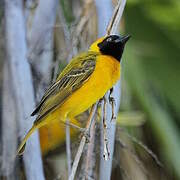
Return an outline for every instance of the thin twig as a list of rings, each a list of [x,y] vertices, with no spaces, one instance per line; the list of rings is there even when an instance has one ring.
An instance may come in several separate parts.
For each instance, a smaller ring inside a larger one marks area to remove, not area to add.
[[[68,177],[70,175],[71,171],[71,147],[70,132],[70,128],[67,124],[66,127],[66,148],[67,158],[68,172]],[[66,121],[67,122],[69,122],[68,118]]]
[[[76,129],[79,131],[84,133],[86,129],[87,128],[82,128],[79,126],[70,122],[65,121],[67,122],[61,121],[61,123],[64,123],[66,125]]]
[[[104,98],[103,109],[103,139],[104,145],[103,150],[104,148],[103,156],[105,160],[108,160],[109,158],[110,152],[109,154],[108,145],[107,130],[107,124],[106,120],[107,122],[106,117],[106,111],[107,101],[105,95],[104,97],[103,100]]]
[[[96,124],[95,120],[97,117],[97,113],[95,118],[94,116],[94,121],[92,122],[92,126],[90,130],[90,137],[87,149],[87,153],[85,165],[85,174],[83,178],[83,180],[90,179],[91,176],[92,178],[93,174],[93,169],[95,166],[96,159],[95,161],[96,154],[94,154],[95,142],[96,129],[95,124]]]
[[[76,172],[79,162],[81,156],[84,148],[84,146],[86,142],[86,134],[84,134],[81,140],[80,145],[79,144],[78,150],[75,157],[72,168],[71,173],[71,174],[68,179],[69,180],[74,180],[74,179]],[[86,127],[86,132],[89,134],[90,129],[93,121],[94,120],[94,116],[97,108],[97,103],[92,106],[90,114],[88,120]]]
[[[115,33],[117,30],[117,28],[122,16],[126,3],[126,0],[121,0],[121,1],[119,0],[117,6],[116,6],[114,11],[113,14],[113,15],[107,29],[107,35],[109,35]]]

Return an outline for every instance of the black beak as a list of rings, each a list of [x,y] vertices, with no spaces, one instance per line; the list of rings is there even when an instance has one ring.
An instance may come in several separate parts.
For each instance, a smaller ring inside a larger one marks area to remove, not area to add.
[[[131,36],[129,35],[125,35],[127,36],[122,36],[115,40],[116,43],[121,43],[121,44],[125,45],[128,40],[129,40]]]

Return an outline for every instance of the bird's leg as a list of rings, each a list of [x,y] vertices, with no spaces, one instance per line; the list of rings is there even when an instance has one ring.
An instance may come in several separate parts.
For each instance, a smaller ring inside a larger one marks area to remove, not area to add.
[[[114,97],[112,97],[113,88],[111,88],[110,91],[109,97],[109,101],[112,107],[112,114],[111,121],[116,120],[116,117],[114,112],[115,106],[115,101]]]
[[[86,128],[82,128],[72,123],[68,122],[64,122],[65,124],[70,126],[71,127],[79,130],[79,131],[84,133],[86,130]]]
[[[84,136],[86,137],[86,142],[89,143],[90,141],[90,133],[93,122],[92,118],[89,123],[89,127],[87,128],[85,128]]]
[[[83,137],[84,135],[86,139],[86,143],[89,143],[90,141],[90,130],[85,128],[85,131],[83,133]]]
[[[79,130],[83,135],[84,136],[86,137],[86,141],[89,142],[90,137],[90,133],[89,129],[85,128],[82,128],[72,123],[66,121],[65,124],[70,126],[71,127]],[[90,125],[91,127],[91,124]]]
[[[94,116],[95,116],[97,109],[97,103],[93,105],[92,106],[88,119],[86,126],[86,130],[84,134],[84,135],[86,138],[86,142],[90,142],[90,135],[91,127],[95,118]]]
[[[100,98],[98,104],[98,105],[101,104],[104,98]]]

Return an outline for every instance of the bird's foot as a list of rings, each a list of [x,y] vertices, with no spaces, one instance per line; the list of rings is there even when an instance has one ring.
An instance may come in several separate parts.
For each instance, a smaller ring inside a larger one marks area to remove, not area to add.
[[[109,101],[112,107],[112,112],[111,121],[117,120],[116,119],[116,117],[114,111],[115,104],[115,100],[114,97],[109,96]]]
[[[82,132],[81,137],[83,137],[83,135],[86,139],[86,143],[89,143],[90,141],[90,131],[89,130],[85,128],[81,128],[82,131],[80,132]]]

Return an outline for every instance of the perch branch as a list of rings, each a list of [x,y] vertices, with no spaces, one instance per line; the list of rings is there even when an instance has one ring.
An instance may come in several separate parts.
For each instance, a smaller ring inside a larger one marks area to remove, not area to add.
[[[109,160],[104,162],[104,158],[100,157],[100,180],[109,180],[111,176],[112,162],[113,158],[114,146],[115,135],[116,127],[116,121],[112,121],[112,114],[114,117],[118,115],[117,114],[119,108],[120,102],[120,89],[121,91],[120,84],[120,80],[113,88],[112,97],[114,101],[113,101],[110,106],[109,102],[107,102],[107,111],[106,115],[107,123],[107,128],[108,146],[110,155],[109,156]],[[126,2],[126,0],[118,1],[118,3],[114,10],[114,12],[112,13],[112,3],[110,0],[106,2],[107,3],[102,6],[103,2],[104,4],[103,0],[95,0],[98,14],[99,28],[99,36],[114,34],[116,33],[118,26],[119,23],[123,13]],[[109,14],[106,13],[108,12],[113,14],[111,20],[110,21],[108,26],[105,23],[109,17]],[[106,131],[102,131],[101,140],[102,138],[102,146],[106,145],[106,143],[104,143],[104,133],[102,133]],[[108,27],[106,33],[105,31],[106,27]],[[104,151],[104,148],[102,148],[102,151]]]
[[[107,102],[106,96],[104,96],[103,101],[104,101],[103,106],[103,118],[102,116],[103,122],[102,120],[103,124],[103,148],[104,146],[103,151],[103,156],[105,160],[108,160],[109,158],[110,152],[109,154],[108,144],[107,129],[107,125],[106,112],[107,114],[106,110]]]

